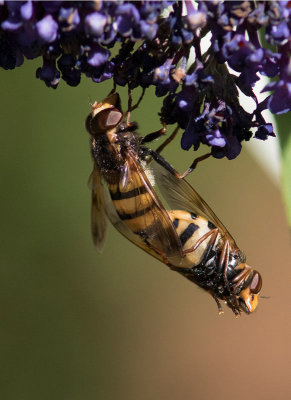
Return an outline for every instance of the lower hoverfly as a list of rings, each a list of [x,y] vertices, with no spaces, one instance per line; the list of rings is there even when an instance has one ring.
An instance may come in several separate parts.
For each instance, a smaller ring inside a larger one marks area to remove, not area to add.
[[[184,178],[178,178],[178,173],[156,152],[143,145],[157,135],[151,134],[143,138],[136,133],[137,124],[124,121],[119,95],[114,92],[99,103],[95,102],[89,115],[86,120],[86,128],[90,135],[91,150],[94,162],[94,167],[90,179],[92,194],[91,222],[93,241],[100,252],[104,246],[107,217],[118,231],[135,244],[153,256],[166,264],[169,268],[178,272],[210,293],[217,302],[219,313],[222,313],[222,308],[219,300],[223,300],[237,316],[243,311],[248,314],[254,311],[257,306],[262,283],[261,274],[246,264],[246,258],[224,226],[205,202]],[[154,171],[155,182],[170,208],[167,212],[153,188],[146,163],[149,156],[155,160]],[[107,183],[104,187],[102,180]]]

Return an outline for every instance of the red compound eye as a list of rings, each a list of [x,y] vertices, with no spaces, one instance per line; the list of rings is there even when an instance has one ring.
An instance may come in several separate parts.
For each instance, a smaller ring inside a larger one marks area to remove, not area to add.
[[[96,116],[92,118],[91,114],[87,118],[85,124],[86,128],[91,135],[103,134],[105,130],[111,129],[118,125],[122,120],[123,116],[122,112],[120,111],[116,108],[109,108],[99,112]]]
[[[254,271],[254,274],[251,282],[249,286],[250,290],[252,294],[258,294],[260,292],[262,285],[262,279],[260,273],[256,271]]]
[[[123,117],[123,115],[118,109],[114,108],[110,109],[107,109],[103,111],[102,111],[95,117],[99,120],[97,121],[100,130],[107,130],[113,128],[118,125],[121,121]]]

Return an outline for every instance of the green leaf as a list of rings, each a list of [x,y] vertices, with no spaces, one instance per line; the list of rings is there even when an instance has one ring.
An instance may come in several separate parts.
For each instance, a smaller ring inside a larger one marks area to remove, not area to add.
[[[287,113],[287,114],[276,117],[279,135],[280,141],[281,150],[282,158],[282,181],[283,197],[285,205],[290,229],[291,229],[291,113]]]

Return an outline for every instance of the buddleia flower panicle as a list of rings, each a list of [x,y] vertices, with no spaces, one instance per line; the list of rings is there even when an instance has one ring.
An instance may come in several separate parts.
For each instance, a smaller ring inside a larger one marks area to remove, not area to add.
[[[190,0],[176,1],[107,1],[97,0],[92,2],[72,1],[0,1],[0,66],[5,69],[13,69],[22,65],[25,59],[43,58],[41,65],[36,71],[36,77],[42,80],[49,87],[56,89],[61,79],[71,86],[78,86],[83,75],[98,83],[112,78],[115,85],[126,86],[131,89],[155,87],[156,96],[163,97],[161,120],[168,124],[178,124],[182,128],[181,145],[183,149],[197,148],[202,144],[209,146],[214,157],[233,159],[240,153],[242,142],[254,137],[263,140],[274,135],[272,124],[266,123],[262,113],[267,108],[277,115],[291,110],[291,16],[290,1],[194,1]],[[263,75],[273,79],[262,91],[271,92],[259,103],[253,88]],[[239,102],[239,91],[253,100],[254,110],[248,113]],[[206,34],[210,39],[210,46],[204,51],[202,44]],[[263,47],[258,33],[260,29],[264,38],[269,47]]]

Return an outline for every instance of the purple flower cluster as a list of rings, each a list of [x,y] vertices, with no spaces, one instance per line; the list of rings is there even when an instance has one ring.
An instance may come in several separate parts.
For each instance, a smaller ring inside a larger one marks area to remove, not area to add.
[[[98,83],[112,78],[116,85],[127,86],[131,89],[154,86],[158,97],[164,97],[161,118],[167,124],[178,123],[183,130],[181,144],[184,149],[197,148],[202,144],[210,146],[213,157],[234,159],[241,151],[241,141],[255,137],[262,140],[274,135],[272,125],[265,122],[262,113],[267,107],[277,115],[291,110],[291,7],[289,1],[195,1],[191,0],[97,1],[86,2],[78,1],[0,1],[0,66],[5,69],[12,69],[21,65],[25,59],[43,58],[42,66],[37,69],[36,76],[49,87],[56,88],[61,78],[72,87],[78,85],[83,74]],[[254,86],[261,76],[278,77],[263,89],[273,93],[259,103],[254,92]],[[251,113],[245,111],[238,100],[239,90],[253,100],[255,110]],[[262,47],[258,34],[261,27],[269,49]],[[207,34],[211,38],[208,50],[203,50],[202,42]],[[111,50],[116,44],[117,50],[111,55]]]
[[[36,76],[44,81],[48,87],[56,88],[61,78],[65,80],[69,85],[74,86],[79,84],[82,73],[98,82],[114,77],[116,73],[116,65],[110,58],[111,54],[109,49],[119,42],[123,43],[128,42],[133,43],[144,40],[153,40],[157,34],[158,26],[157,22],[161,12],[174,2],[168,1],[145,1],[139,2],[117,1],[101,1],[90,1],[92,2],[71,1],[0,1],[0,66],[5,69],[12,69],[22,64],[25,58],[32,59],[41,56],[43,60],[43,66],[37,70]]]

